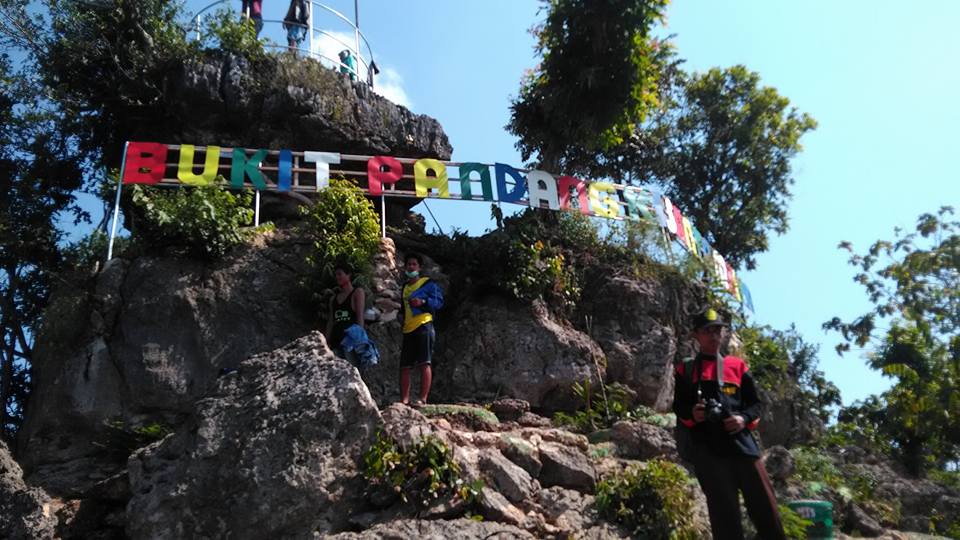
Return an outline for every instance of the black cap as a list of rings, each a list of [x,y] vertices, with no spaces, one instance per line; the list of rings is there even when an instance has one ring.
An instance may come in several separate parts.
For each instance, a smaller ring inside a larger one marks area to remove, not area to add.
[[[693,330],[699,330],[703,328],[715,326],[727,326],[727,324],[719,314],[713,309],[709,309],[697,315],[693,318]]]

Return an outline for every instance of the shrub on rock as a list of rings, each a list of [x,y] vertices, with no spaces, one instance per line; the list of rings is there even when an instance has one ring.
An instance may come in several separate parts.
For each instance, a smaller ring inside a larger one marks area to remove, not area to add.
[[[603,478],[597,486],[595,504],[601,516],[630,529],[636,537],[652,539],[693,539],[699,537],[699,532],[691,517],[693,513],[693,502],[688,490],[689,478],[681,467],[663,460],[651,460],[643,466],[631,467],[618,474]]]

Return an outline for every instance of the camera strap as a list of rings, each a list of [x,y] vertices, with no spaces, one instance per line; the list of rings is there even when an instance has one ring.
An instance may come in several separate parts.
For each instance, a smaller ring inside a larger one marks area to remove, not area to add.
[[[695,364],[695,369],[689,374],[691,383],[695,374],[697,378],[696,386],[698,400],[702,394],[700,387],[702,380],[702,358],[698,355],[695,361],[691,360],[685,361],[685,371],[688,371],[687,365],[691,364]],[[716,357],[716,378],[718,385],[718,397],[723,400],[725,396],[723,390],[723,371],[724,357],[719,354]]]

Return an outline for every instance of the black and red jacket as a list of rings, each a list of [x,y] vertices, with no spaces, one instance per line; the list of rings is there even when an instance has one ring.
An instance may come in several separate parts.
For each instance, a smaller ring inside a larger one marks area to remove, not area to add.
[[[691,429],[695,443],[708,448],[715,454],[726,455],[742,454],[759,457],[760,451],[758,444],[750,432],[757,428],[763,407],[753,379],[744,360],[734,356],[725,356],[723,360],[723,399],[717,380],[717,364],[715,356],[700,354],[690,364],[695,372],[690,377],[685,371],[685,362],[679,362],[675,369],[675,392],[673,409],[678,422]],[[745,429],[735,434],[728,434],[719,423],[708,421],[697,423],[692,419],[692,408],[702,397],[704,401],[711,398],[725,402],[731,413],[742,416],[746,425]],[[698,385],[700,394],[698,398]]]

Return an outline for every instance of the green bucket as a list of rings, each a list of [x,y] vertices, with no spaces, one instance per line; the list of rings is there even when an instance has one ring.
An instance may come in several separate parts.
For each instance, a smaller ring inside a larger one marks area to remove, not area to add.
[[[832,503],[828,501],[812,500],[799,500],[786,503],[788,507],[802,517],[813,522],[807,529],[807,538],[813,540],[830,539],[834,538],[833,533],[832,508]]]

